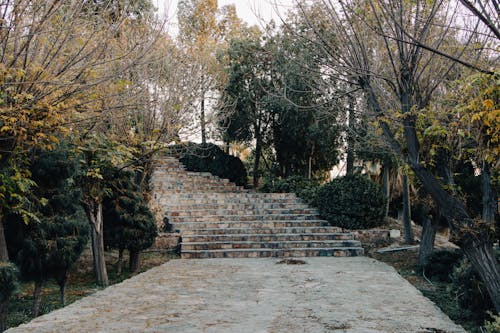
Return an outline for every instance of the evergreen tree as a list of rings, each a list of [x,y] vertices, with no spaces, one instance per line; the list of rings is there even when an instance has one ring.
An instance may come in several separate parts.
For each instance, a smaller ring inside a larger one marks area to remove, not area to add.
[[[55,151],[37,152],[32,160],[31,166],[32,178],[38,185],[32,194],[38,198],[39,203],[35,208],[39,220],[31,220],[27,224],[20,220],[20,216],[16,214],[10,214],[6,228],[8,243],[9,253],[20,268],[22,280],[35,282],[34,294],[33,315],[37,316],[39,312],[40,300],[40,294],[43,283],[50,278],[55,278],[60,287],[61,295],[61,302],[64,303],[65,298],[64,294],[68,271],[72,264],[78,259],[88,240],[89,228],[79,204],[80,198],[80,193],[74,186],[72,178],[76,171],[75,161],[70,155],[66,147],[62,146]]]
[[[128,172],[115,170],[112,185],[113,192],[111,196],[104,199],[103,205],[104,237],[105,246],[111,248],[119,249],[118,274],[121,274],[122,266],[123,253],[126,248],[129,252],[129,268],[132,273],[138,270],[140,262],[140,252],[152,245],[157,234],[157,229],[154,217],[147,205],[138,187],[133,181],[133,175]]]

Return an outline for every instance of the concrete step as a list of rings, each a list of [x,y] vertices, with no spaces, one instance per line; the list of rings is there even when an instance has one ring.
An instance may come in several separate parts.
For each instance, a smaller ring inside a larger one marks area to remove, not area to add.
[[[216,228],[209,228],[195,229],[197,228],[185,229],[182,231],[183,237],[197,235],[239,235],[243,234],[248,235],[254,234],[259,235],[295,234],[307,234],[330,233],[341,233],[342,229],[337,227],[325,226],[303,226],[298,223],[288,227],[267,227],[256,228],[238,227]]]
[[[247,222],[270,221],[305,221],[318,220],[318,216],[314,214],[249,214],[245,215],[241,214],[229,215],[216,215],[194,216],[177,216],[173,213],[167,215],[170,223],[175,224],[180,224],[188,222]]]
[[[251,229],[270,228],[279,228],[302,227],[319,227],[328,225],[325,221],[320,220],[292,221],[235,221],[213,222],[193,222],[173,223],[174,229],[179,229],[182,233],[187,230],[198,229],[196,230],[205,229],[216,229],[239,228]]]
[[[192,259],[196,258],[200,259],[205,258],[248,258],[271,257],[314,257],[318,256],[333,257],[338,257],[359,256],[364,254],[364,250],[359,247],[350,248],[342,247],[337,248],[313,248],[277,249],[231,249],[217,250],[181,251],[181,258],[186,259]]]
[[[247,241],[238,241],[216,242],[186,242],[183,238],[182,247],[182,251],[205,250],[236,249],[279,249],[312,248],[329,248],[350,247],[348,248],[360,247],[360,242],[355,240],[340,241],[336,240],[312,241],[278,241],[280,242],[272,241],[259,242]]]
[[[219,216],[243,216],[250,215],[255,216],[262,215],[266,216],[271,215],[271,216],[278,215],[280,216],[285,215],[290,215],[305,214],[318,216],[317,210],[309,208],[292,209],[284,208],[266,208],[252,207],[254,208],[240,209],[226,209],[222,208],[206,209],[175,210],[171,209],[167,212],[167,217],[196,217]]]
[[[216,210],[243,210],[266,209],[284,209],[295,210],[306,209],[310,208],[305,204],[285,203],[227,203],[220,202],[222,203],[192,204],[167,204],[163,205],[163,206],[167,212],[184,211],[193,211]]]
[[[246,234],[245,233],[239,234],[224,234],[216,235],[218,234],[198,235],[189,235],[185,233],[183,237],[183,242],[189,243],[210,242],[272,242],[295,241],[325,241],[327,240],[344,241],[354,240],[354,236],[349,233],[302,233],[296,234],[292,233],[274,234],[258,234],[254,233]]]

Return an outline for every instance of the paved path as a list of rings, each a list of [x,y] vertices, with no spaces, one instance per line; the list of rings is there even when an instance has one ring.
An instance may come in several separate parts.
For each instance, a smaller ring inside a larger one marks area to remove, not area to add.
[[[8,333],[23,332],[167,332],[178,333],[205,332],[228,333],[266,333],[377,332],[465,332],[390,267],[367,257],[343,258],[320,257],[316,258],[305,258],[307,265],[276,264],[279,259],[233,259],[173,260],[163,265],[76,302],[65,308],[40,317],[25,325],[9,330]]]

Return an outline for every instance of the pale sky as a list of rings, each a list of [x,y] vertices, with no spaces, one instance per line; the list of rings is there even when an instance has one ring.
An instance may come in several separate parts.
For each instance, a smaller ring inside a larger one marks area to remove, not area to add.
[[[235,4],[238,16],[250,25],[255,25],[262,26],[261,18],[262,19],[267,22],[273,19],[278,24],[280,20],[277,10],[284,16],[286,14],[287,10],[293,7],[294,0],[218,0],[219,7],[230,4]],[[171,22],[169,30],[171,33],[176,34],[177,29],[176,24],[176,13],[178,0],[153,0],[160,13],[166,13],[170,23]]]

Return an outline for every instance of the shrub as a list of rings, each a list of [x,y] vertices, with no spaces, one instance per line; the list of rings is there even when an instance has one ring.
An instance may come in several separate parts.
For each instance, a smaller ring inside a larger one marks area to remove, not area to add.
[[[315,180],[311,180],[300,176],[294,176],[287,178],[283,179],[275,178],[269,178],[265,179],[263,185],[260,190],[267,193],[294,193],[306,203],[313,206],[317,206],[317,195],[319,188],[319,182]]]
[[[172,148],[174,155],[180,156],[180,160],[185,166],[187,170],[198,172],[209,172],[219,177],[228,179],[238,185],[243,186],[247,184],[247,173],[243,164],[239,158],[224,153],[219,147],[212,143],[199,144],[189,143],[184,145],[179,145]]]
[[[384,221],[386,199],[376,183],[364,176],[359,174],[354,174],[338,178],[324,185],[319,189],[317,197],[318,206],[321,216],[329,221],[332,225],[350,229],[363,229],[375,227],[382,225]]]
[[[0,332],[2,332],[6,329],[7,313],[7,307],[9,299],[19,291],[18,272],[16,266],[10,263],[0,262]]]
[[[425,267],[425,273],[427,277],[437,281],[448,282],[452,281],[450,276],[453,271],[455,267],[459,265],[460,261],[463,257],[463,252],[460,250],[440,250],[432,253],[428,258],[428,263]]]

